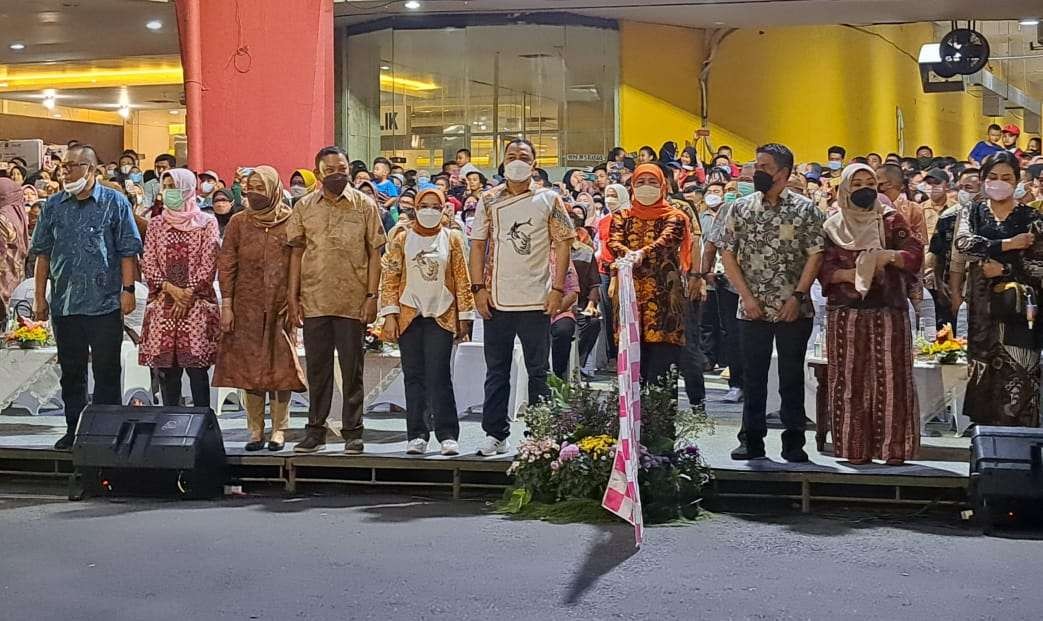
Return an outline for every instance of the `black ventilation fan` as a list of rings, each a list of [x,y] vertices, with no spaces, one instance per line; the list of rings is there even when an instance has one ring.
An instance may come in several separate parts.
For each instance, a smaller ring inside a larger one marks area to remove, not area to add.
[[[989,58],[990,49],[986,36],[970,28],[957,28],[945,35],[940,43],[940,50],[941,62],[934,65],[933,69],[936,74],[943,78],[951,78],[957,75],[968,75],[976,73],[985,67]]]

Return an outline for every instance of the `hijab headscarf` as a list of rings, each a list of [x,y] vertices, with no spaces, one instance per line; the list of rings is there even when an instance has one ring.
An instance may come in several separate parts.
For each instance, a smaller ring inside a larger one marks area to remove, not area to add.
[[[305,168],[301,168],[293,171],[293,175],[300,175],[304,181],[306,190],[310,192],[314,191],[316,187],[317,179],[313,171]]]
[[[846,250],[859,252],[856,262],[855,288],[863,297],[868,293],[874,276],[876,264],[875,255],[884,249],[885,241],[883,217],[890,210],[883,205],[879,196],[870,209],[859,208],[851,202],[852,189],[851,184],[856,172],[863,171],[875,176],[873,169],[867,165],[855,163],[846,167],[841,174],[841,182],[838,187],[837,212],[827,218],[824,224],[824,233],[837,246]]]
[[[677,161],[677,143],[672,141],[666,141],[659,150],[659,161],[665,164],[673,161]]]
[[[163,177],[170,177],[176,189],[180,190],[183,201],[183,208],[179,212],[164,207],[162,214],[163,220],[175,229],[185,232],[190,232],[205,228],[212,217],[202,212],[199,205],[196,192],[196,175],[190,171],[183,168],[174,168],[164,173]]]
[[[582,172],[576,169],[570,169],[566,171],[563,177],[563,183],[570,194],[574,199],[580,191],[573,185],[572,180],[573,173]]]
[[[261,180],[264,186],[264,193],[270,203],[265,210],[248,209],[248,213],[256,225],[265,228],[275,226],[284,222],[289,218],[292,212],[292,208],[284,202],[284,193],[282,183],[278,173],[272,166],[262,165],[254,168],[250,176],[257,175]]]
[[[436,187],[422,190],[416,194],[414,205],[417,210],[420,208],[421,200],[429,194],[435,195],[443,207],[443,214],[441,226],[449,226],[452,220],[451,216],[445,213],[444,206],[451,203],[444,193],[440,188]],[[418,220],[414,218],[414,226],[426,230],[431,230],[424,227],[420,224]]]
[[[660,196],[656,203],[648,206],[635,201],[631,205],[628,215],[642,220],[651,221],[658,220],[672,216],[680,216],[684,221],[684,236],[680,249],[680,261],[681,269],[687,274],[691,265],[692,238],[691,231],[691,224],[686,214],[682,211],[670,205],[667,199],[670,185],[659,165],[652,163],[638,165],[633,176],[634,183],[643,175],[652,175],[658,180],[660,187]]]
[[[631,209],[631,200],[630,193],[624,185],[620,184],[609,184],[606,188],[606,195],[608,189],[614,189],[618,198],[618,209],[619,211]]]

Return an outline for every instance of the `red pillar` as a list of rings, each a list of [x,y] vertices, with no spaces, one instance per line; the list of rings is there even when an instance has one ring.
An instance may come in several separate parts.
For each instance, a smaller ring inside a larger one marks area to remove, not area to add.
[[[229,182],[237,166],[272,164],[287,181],[293,168],[312,167],[316,150],[332,143],[334,131],[333,70],[333,0],[230,0],[175,0],[186,93],[189,166],[194,170],[213,169]]]

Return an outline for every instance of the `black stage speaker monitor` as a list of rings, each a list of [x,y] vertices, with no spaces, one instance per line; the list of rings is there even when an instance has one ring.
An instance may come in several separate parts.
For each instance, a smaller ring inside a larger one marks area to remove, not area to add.
[[[975,516],[985,532],[989,532],[995,522],[1015,522],[1022,518],[1039,519],[1043,503],[1043,428],[978,426],[974,430],[971,443],[970,484],[971,498],[975,505]]]
[[[187,498],[211,498],[222,496],[227,475],[226,458],[221,431],[215,413],[208,408],[164,407],[90,406],[81,416],[73,448],[73,464],[81,478],[84,492],[89,495],[124,495],[173,496]]]

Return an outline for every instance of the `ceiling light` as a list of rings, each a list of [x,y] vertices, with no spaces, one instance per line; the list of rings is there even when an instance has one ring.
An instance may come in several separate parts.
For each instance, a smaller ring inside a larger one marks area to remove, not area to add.
[[[421,7],[421,3],[417,0],[407,0],[403,6],[407,9],[412,10],[416,10]]]
[[[129,119],[131,112],[129,105],[121,105],[117,111],[120,116],[125,119]]]
[[[51,115],[54,118],[62,118],[62,115],[59,113],[55,113]]]
[[[384,64],[380,65],[380,70],[383,71],[387,71],[391,70],[391,66],[389,65]]]
[[[152,20],[146,23],[146,28],[153,31],[157,31],[161,29],[163,25],[161,21],[157,20]]]
[[[1040,24],[1040,20],[1036,18],[1026,18],[1028,19],[1023,19],[1018,22],[1022,26],[1036,26]]]
[[[176,115],[180,114],[181,111],[176,109],[172,109],[167,112],[172,115]]]
[[[25,49],[25,44],[20,42],[15,42],[17,43],[11,43],[8,47],[12,50],[19,51]]]
[[[45,96],[42,102],[42,104],[45,108],[49,110],[53,110],[56,105],[56,101],[54,95]]]

